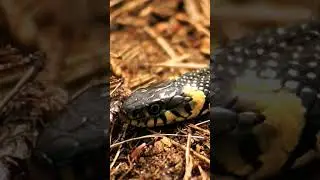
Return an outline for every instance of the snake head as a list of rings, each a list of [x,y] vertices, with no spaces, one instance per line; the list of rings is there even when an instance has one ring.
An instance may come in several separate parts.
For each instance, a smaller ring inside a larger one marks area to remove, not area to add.
[[[124,103],[122,110],[126,117],[132,125],[142,127],[149,127],[162,126],[168,124],[172,124],[178,121],[182,121],[193,118],[204,112],[202,111],[203,107],[210,105],[206,101],[206,96],[203,89],[202,89],[197,85],[187,85],[187,83],[182,83],[178,81],[170,81],[168,82],[146,88],[139,89],[133,92]]]

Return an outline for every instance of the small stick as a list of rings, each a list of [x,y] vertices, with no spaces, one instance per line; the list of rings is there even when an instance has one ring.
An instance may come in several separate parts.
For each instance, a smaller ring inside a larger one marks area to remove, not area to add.
[[[190,154],[191,139],[191,135],[189,132],[187,140],[186,154],[185,152],[186,163],[184,178],[182,179],[187,180],[191,179],[192,166],[193,166],[192,160],[192,156]]]
[[[191,20],[194,21],[198,22],[198,21],[203,18],[202,17],[201,13],[200,13],[196,3],[194,0],[184,0],[185,8],[186,8],[186,12]]]
[[[115,88],[111,91],[110,96],[124,83],[124,81],[120,81]]]
[[[121,147],[123,146],[119,146],[118,150],[111,164],[110,165],[110,169],[112,169],[118,158],[120,154],[121,150]]]
[[[109,7],[111,8],[116,5],[122,2],[124,0],[112,0],[114,1],[110,1]]]
[[[144,29],[147,34],[156,40],[156,41],[165,51],[170,57],[172,59],[176,59],[178,56],[175,51],[174,51],[166,40],[162,37],[157,34],[156,33],[154,30],[149,27],[145,27]]]
[[[110,147],[110,148],[114,148],[123,144],[129,142],[136,140],[144,139],[149,138],[161,137],[168,136],[186,137],[186,135],[169,134],[156,134],[154,135],[148,135],[134,138],[125,140],[121,142],[112,144]],[[195,138],[204,139],[203,137],[197,136],[192,136],[190,137]]]
[[[5,107],[12,97],[14,97],[20,90],[29,80],[34,78],[36,74],[41,71],[43,65],[41,61],[43,60],[34,60],[36,61],[35,64],[33,64],[25,74],[16,85],[4,98],[0,103],[0,110],[1,110]]]
[[[104,84],[108,85],[107,84],[107,80],[93,80],[90,82],[82,88],[73,94],[71,98],[71,101],[75,100],[75,99],[85,92],[92,87]]]
[[[176,63],[172,64],[162,63],[160,64],[155,64],[151,66],[162,67],[178,68],[181,68],[196,69],[208,68],[208,65],[207,64],[203,64],[189,63]]]
[[[135,0],[137,1],[132,1],[125,4],[120,8],[110,13],[110,22],[113,22],[114,21],[116,17],[120,16],[121,14],[125,12],[127,13],[132,11],[138,7],[148,2],[150,0]]]
[[[211,120],[207,120],[196,124],[196,126],[197,126],[211,122],[209,121]]]
[[[193,128],[202,132],[208,135],[210,135],[210,131],[208,130],[206,130],[195,125],[191,124],[189,124],[189,127]]]
[[[195,156],[209,164],[210,164],[210,160],[206,157],[198,153],[192,149],[190,149],[190,153],[191,151],[194,156],[195,154]],[[179,147],[183,149],[184,150],[186,150],[186,147],[173,140],[171,140],[172,144],[174,144],[174,145]]]

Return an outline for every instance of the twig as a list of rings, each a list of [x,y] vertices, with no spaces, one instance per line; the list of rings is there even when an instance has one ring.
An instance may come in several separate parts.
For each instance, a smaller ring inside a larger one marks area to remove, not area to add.
[[[192,149],[190,149],[190,152],[194,153],[192,154],[194,155],[200,159],[204,161],[209,164],[210,164],[210,160],[206,157],[205,157],[202,155],[198,153]],[[173,142],[171,143],[183,149],[184,150],[186,150],[186,147],[173,140],[170,140]]]
[[[113,22],[113,21],[116,17],[120,15],[124,12],[128,13],[129,12],[130,12],[139,6],[149,1],[150,0],[134,0],[136,1],[132,1],[125,4],[120,8],[110,13],[110,23]]]
[[[206,172],[202,169],[200,165],[197,165],[198,168],[202,178],[202,180],[209,180],[210,178]]]
[[[110,3],[109,7],[111,8],[116,5],[122,2],[124,0],[112,0],[114,1],[110,1]]]
[[[71,100],[72,101],[88,90],[89,88],[103,84],[107,84],[107,80],[93,80],[90,82],[85,86],[76,92],[72,95]]]
[[[201,24],[199,23],[197,23],[190,21],[189,20],[190,24],[194,25],[194,26],[198,31],[203,33],[204,34],[208,37],[210,37],[210,31]]]
[[[106,60],[100,60],[100,56],[107,57],[105,50],[100,49],[95,52],[95,53],[88,55],[83,55],[66,59],[67,64],[66,65],[66,70],[63,71],[64,77],[68,77],[63,81],[68,84],[78,79],[85,77],[98,71],[98,70],[102,70],[106,68],[108,64]],[[0,83],[0,87],[2,87],[10,83],[12,83],[23,77],[25,73],[21,73],[19,70],[20,68],[16,68],[19,69],[13,72],[16,74],[9,73],[11,74],[6,75],[2,78]],[[92,59],[96,57],[99,57],[99,60],[94,59],[94,61],[88,61],[88,59]]]
[[[15,96],[20,90],[30,79],[34,78],[37,73],[41,71],[42,66],[41,62],[34,62],[36,63],[29,68],[29,69],[16,85],[4,98],[0,103],[0,112],[3,109],[13,96]],[[38,61],[43,61],[41,60],[35,60]]]
[[[124,83],[124,81],[120,81],[115,88],[111,91],[110,96]]]
[[[185,135],[169,134],[156,134],[152,135],[148,135],[134,138],[128,139],[118,143],[113,144],[109,147],[111,148],[109,149],[114,148],[123,144],[129,142],[142,139],[151,138],[160,137],[169,136],[184,137],[188,137]],[[204,137],[198,136],[190,136],[193,138],[204,139]]]
[[[191,175],[193,163],[192,162],[192,156],[190,154],[191,139],[191,135],[189,132],[187,140],[186,154],[185,152],[186,164],[184,177],[183,179],[185,180],[189,180],[191,178],[192,174]]]
[[[196,126],[197,126],[211,122],[209,121],[211,120],[207,120],[196,124]]]
[[[119,52],[115,53],[110,53],[113,57],[114,58],[126,59],[126,56],[128,55],[125,55],[133,52],[131,51],[135,52],[133,51],[138,51],[136,50],[139,45],[140,44],[135,43],[133,44],[125,44],[123,48]]]
[[[131,159],[130,160],[130,155],[128,155],[129,169],[118,179],[121,180],[133,169],[133,163]]]
[[[122,59],[130,61],[131,60],[138,56],[141,52],[140,50],[140,46],[138,45],[131,45],[133,46],[129,46],[126,50],[127,51],[122,51],[121,53],[121,57]]]
[[[180,56],[175,58],[176,59],[170,59],[162,63],[163,64],[176,64],[183,61],[184,60],[189,58],[190,57],[192,56],[189,54],[184,54]]]
[[[193,0],[184,0],[185,10],[191,20],[197,22],[202,19],[202,16],[197,7],[197,5],[195,1]]]
[[[208,68],[208,65],[207,64],[203,64],[189,63],[178,63],[172,64],[162,63],[158,63],[160,64],[155,64],[151,66],[162,67],[178,68],[198,69],[207,68]]]
[[[158,73],[159,73],[164,71],[164,67],[168,67],[173,68],[182,68],[180,67],[182,66],[178,67],[179,66],[177,65],[177,67],[173,66],[170,66],[170,64],[179,64],[183,64],[179,62],[181,62],[186,59],[187,59],[192,55],[188,54],[184,54],[174,59],[170,59],[164,62],[159,64],[160,65],[154,65],[154,64],[150,66],[158,67],[157,66],[161,69],[159,69],[155,72]]]
[[[176,59],[178,56],[175,52],[171,47],[167,41],[162,37],[156,34],[155,30],[154,32],[150,27],[145,27],[144,29],[147,34],[156,40],[156,41],[165,51],[170,57],[172,59]]]
[[[9,84],[16,82],[21,78],[22,78],[25,73],[24,70],[20,69],[22,70],[18,69],[20,70],[14,71],[14,74],[5,73],[4,75],[1,75],[0,87],[3,87]]]
[[[117,53],[110,52],[110,57],[113,58],[120,58],[122,56]]]
[[[205,17],[205,18],[210,19],[210,0],[201,0],[200,3],[201,8],[203,13]]]
[[[205,129],[199,127],[192,124],[189,124],[188,126],[195,129],[200,131],[208,135],[210,135],[210,131],[209,130],[205,130]]]
[[[115,174],[122,164],[123,163],[119,163],[113,170],[114,171],[110,172],[110,177]]]
[[[113,81],[111,79],[110,82],[111,80],[110,85],[110,89],[112,89],[116,88],[116,85],[117,87],[119,83],[124,82],[123,78],[119,78]]]
[[[177,18],[178,20],[186,22],[192,25],[196,28],[196,30],[204,34],[208,37],[210,37],[210,31],[201,24],[198,22],[193,21],[191,20],[186,16],[180,15],[182,16],[177,16]]]
[[[18,55],[10,54],[5,54],[9,56],[14,56],[11,58],[16,58],[20,60],[17,62],[10,63],[10,62],[4,64],[0,64],[0,71],[5,71],[7,70],[16,68],[20,66],[20,67],[31,63],[33,61],[29,58],[22,58]],[[19,59],[20,58],[22,59]]]
[[[111,164],[110,165],[110,171],[112,169],[118,158],[120,154],[121,150],[121,147],[123,146],[120,145],[116,154]]]

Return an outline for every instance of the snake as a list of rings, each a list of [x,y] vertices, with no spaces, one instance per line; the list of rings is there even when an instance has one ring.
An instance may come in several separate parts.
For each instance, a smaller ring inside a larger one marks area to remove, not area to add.
[[[214,139],[215,148],[214,163],[222,167],[223,173],[251,180],[266,178],[281,172],[286,172],[291,169],[300,166],[305,159],[314,158],[314,154],[319,153],[320,141],[320,68],[320,21],[312,20],[291,25],[266,29],[254,34],[232,41],[226,45],[217,48],[211,53],[210,62],[210,69],[204,69],[184,74],[176,79],[165,83],[146,88],[139,89],[133,93],[124,103],[123,109],[130,124],[141,127],[149,127],[162,126],[191,119],[202,115],[210,112],[210,118],[213,122],[214,133],[219,133],[219,129],[232,126],[225,135]],[[263,116],[263,120],[253,126],[236,127],[239,123],[239,116],[235,115],[244,112],[252,112]]]
[[[231,130],[241,123],[254,125],[261,122],[262,117],[256,114],[236,113],[225,108],[218,108],[218,104],[222,102],[224,98],[218,98],[223,97],[227,94],[219,89],[217,85],[211,86],[210,83],[210,77],[215,78],[214,74],[212,74],[209,68],[202,68],[197,70],[186,73],[172,80],[145,88],[136,89],[124,102],[122,108],[122,112],[126,117],[131,125],[139,127],[155,127],[164,126],[170,124],[174,124],[178,122],[182,122],[199,117],[204,117],[204,115],[210,114],[210,119],[215,119],[215,131],[218,135]],[[211,102],[212,98],[216,101]],[[209,106],[213,103],[214,107]]]
[[[123,112],[129,120],[130,124],[139,127],[151,127],[162,126],[191,119],[205,114],[209,112],[210,104],[209,105],[210,89],[210,69],[204,69],[188,72],[173,80],[144,88],[137,89],[129,96],[123,104]]]

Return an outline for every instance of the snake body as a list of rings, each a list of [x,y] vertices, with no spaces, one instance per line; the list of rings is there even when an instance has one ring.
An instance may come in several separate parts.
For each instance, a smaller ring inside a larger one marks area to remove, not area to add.
[[[213,54],[211,60],[211,71],[216,75],[215,79],[211,78],[211,83],[215,84],[228,93],[222,98],[225,104],[237,98],[240,104],[245,99],[259,107],[258,99],[265,102],[269,101],[269,106],[263,105],[254,110],[262,109],[266,117],[265,123],[257,126],[252,131],[233,139],[217,141],[217,159],[229,173],[250,179],[260,179],[297,166],[302,158],[307,158],[308,153],[319,153],[320,137],[320,61],[320,22],[315,21],[308,22],[290,26],[270,29],[248,37],[232,42],[228,45],[217,49]],[[232,140],[233,152],[226,152]],[[220,98],[215,96],[212,100],[214,105],[215,98]],[[229,161],[233,156],[234,162]],[[248,107],[242,106],[243,110]]]

